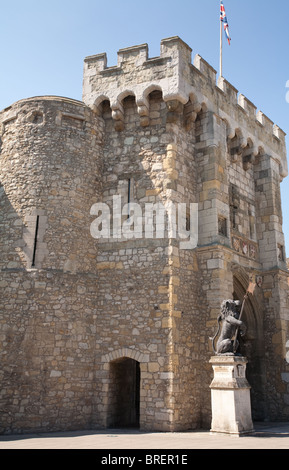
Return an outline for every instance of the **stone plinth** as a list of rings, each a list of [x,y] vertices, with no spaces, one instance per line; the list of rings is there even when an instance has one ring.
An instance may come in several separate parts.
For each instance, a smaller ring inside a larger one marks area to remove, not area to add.
[[[210,359],[214,372],[214,378],[210,386],[211,390],[212,418],[211,433],[224,433],[238,436],[253,432],[253,424],[251,414],[250,386],[246,378],[246,368],[247,360],[245,357],[231,356],[215,356]]]

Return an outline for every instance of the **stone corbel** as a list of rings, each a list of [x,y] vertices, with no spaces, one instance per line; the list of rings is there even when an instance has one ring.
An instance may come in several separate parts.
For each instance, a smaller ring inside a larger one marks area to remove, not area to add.
[[[255,159],[259,153],[259,147],[258,147],[255,145],[253,145],[252,149],[252,153],[254,157]]]
[[[244,157],[244,153],[246,148],[248,144],[247,139],[243,136],[241,132],[238,132],[238,130],[227,127],[227,141],[228,139],[229,148],[232,148],[234,151],[234,153],[231,153],[230,157],[231,157],[232,162],[236,162],[240,159]],[[231,143],[229,143],[230,140]],[[231,142],[234,141],[233,143]]]
[[[252,164],[254,164],[255,159],[259,152],[259,151],[258,147],[253,144],[252,146],[247,148],[246,151],[244,148],[243,161],[243,167],[245,171],[246,171],[251,168]]]
[[[167,123],[174,123],[178,122],[179,117],[182,115],[183,111],[183,104],[179,101],[176,99],[174,99],[166,102],[167,108]]]
[[[240,147],[240,148],[244,150],[247,147],[248,143],[245,137],[241,136],[239,137]]]
[[[243,157],[243,169],[246,171],[250,169],[252,165],[253,161],[253,156],[251,155],[247,155],[249,156]]]
[[[236,163],[241,158],[243,158],[244,150],[244,148],[240,145],[237,149],[235,153],[231,155],[231,158],[232,162]]]
[[[232,140],[234,138],[236,134],[235,129],[231,128],[232,127],[227,126],[227,139]]]
[[[137,103],[137,107],[138,113],[140,117],[140,125],[143,127],[147,127],[149,124],[149,106],[147,102],[143,101],[140,101]]]
[[[119,132],[124,130],[124,113],[122,105],[118,103],[118,104],[112,106],[112,120],[113,118],[115,125],[114,123],[115,130]]]
[[[190,130],[191,129],[193,124],[196,120],[197,119],[197,115],[200,113],[202,109],[202,105],[198,103],[192,103],[186,106],[185,107],[184,118],[185,122],[185,126],[187,130]]]

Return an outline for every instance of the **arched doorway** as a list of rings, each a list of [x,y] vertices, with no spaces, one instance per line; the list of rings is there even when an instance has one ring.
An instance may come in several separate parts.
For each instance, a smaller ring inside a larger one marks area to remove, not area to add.
[[[138,361],[127,357],[123,357],[110,362],[109,375],[108,413],[108,427],[139,427],[140,403],[140,365]]]
[[[251,388],[251,394],[252,416],[253,420],[258,421],[263,421],[266,417],[265,382],[266,384],[265,372],[264,339],[263,329],[262,298],[257,291],[252,297],[250,294],[244,305],[244,309],[242,319],[247,326],[247,330],[246,334],[243,338],[239,337],[240,345],[239,352],[248,359],[247,370],[247,378]],[[239,272],[234,274],[233,279],[234,292],[233,294],[234,300],[238,300],[243,301],[247,289],[249,284],[249,277]]]

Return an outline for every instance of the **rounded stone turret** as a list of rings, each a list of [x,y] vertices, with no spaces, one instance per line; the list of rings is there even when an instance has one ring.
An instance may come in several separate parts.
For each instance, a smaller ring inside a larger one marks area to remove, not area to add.
[[[90,235],[90,206],[101,199],[101,159],[102,123],[92,110],[79,101],[58,97],[37,97],[19,101],[3,111],[0,115],[0,122],[2,126],[0,164],[1,184],[0,188],[1,224],[5,235],[1,239],[1,266],[9,269],[22,268],[58,269],[68,272],[88,272],[94,269],[96,248],[96,244]]]
[[[0,331],[1,369],[0,376],[2,392],[0,399],[0,433],[33,429],[62,429],[72,423],[78,428],[87,427],[91,419],[91,405],[94,394],[92,376],[95,347],[96,300],[95,295],[97,274],[96,269],[97,241],[90,236],[90,207],[101,199],[102,125],[101,118],[81,102],[64,98],[52,97],[38,97],[19,101],[0,113],[0,290]]]

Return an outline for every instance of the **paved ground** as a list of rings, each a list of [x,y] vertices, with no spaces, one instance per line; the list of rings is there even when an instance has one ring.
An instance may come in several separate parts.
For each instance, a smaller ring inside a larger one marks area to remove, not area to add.
[[[160,450],[181,449],[289,449],[289,423],[262,423],[260,424],[255,424],[255,433],[248,436],[238,437],[210,434],[210,432],[204,431],[178,433],[157,433],[141,432],[137,430],[124,430],[114,429],[102,431],[88,431],[53,433],[47,433],[12,436],[0,436],[0,449],[99,449],[106,450],[119,449],[123,450],[128,449],[156,449]]]

